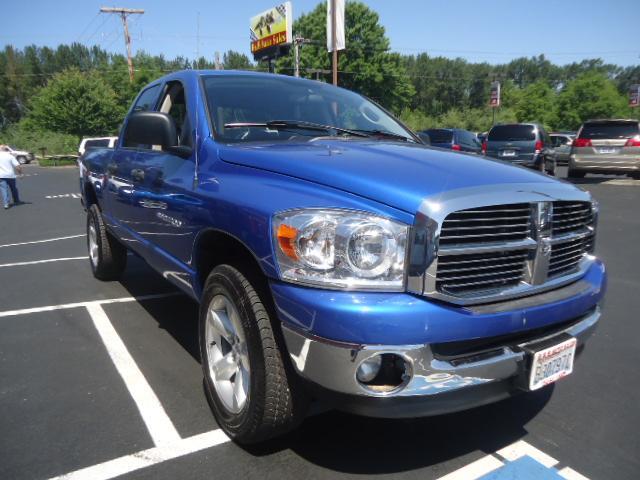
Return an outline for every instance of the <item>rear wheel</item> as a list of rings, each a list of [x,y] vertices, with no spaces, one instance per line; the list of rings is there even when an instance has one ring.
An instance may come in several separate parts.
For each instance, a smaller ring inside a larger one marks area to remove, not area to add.
[[[584,178],[586,173],[585,171],[575,170],[569,169],[568,172],[568,178]]]
[[[303,419],[306,408],[305,396],[295,389],[293,376],[287,370],[268,311],[252,285],[240,271],[229,265],[220,265],[213,270],[207,279],[200,308],[200,327],[199,331],[201,358],[206,393],[218,424],[235,441],[242,444],[256,443],[287,432],[294,427]]]
[[[91,268],[94,276],[101,280],[117,280],[122,274],[126,266],[127,253],[126,248],[115,239],[106,229],[98,206],[94,204],[89,209],[87,213],[87,243]]]

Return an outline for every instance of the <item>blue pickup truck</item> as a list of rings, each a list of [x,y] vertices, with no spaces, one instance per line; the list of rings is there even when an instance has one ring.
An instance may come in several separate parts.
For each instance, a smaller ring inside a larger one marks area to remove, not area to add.
[[[130,250],[199,303],[199,340],[206,392],[218,424],[237,442],[245,444],[262,441],[292,429],[303,418],[311,401],[321,401],[339,409],[367,416],[393,418],[425,416],[463,410],[547,386],[572,372],[575,358],[598,323],[606,282],[605,266],[594,254],[598,207],[587,192],[543,174],[498,161],[430,148],[380,106],[356,93],[319,82],[269,74],[226,71],[186,71],[168,75],[146,86],[131,106],[114,149],[89,149],[81,161],[81,191],[87,214],[88,247],[93,275],[105,281],[121,277]]]

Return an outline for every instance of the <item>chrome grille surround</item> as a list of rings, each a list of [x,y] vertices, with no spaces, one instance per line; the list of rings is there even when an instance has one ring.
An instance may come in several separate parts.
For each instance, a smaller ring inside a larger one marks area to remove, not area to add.
[[[595,260],[592,255],[598,211],[593,208],[589,193],[563,183],[543,182],[530,184],[494,185],[449,191],[439,196],[424,199],[417,214],[412,234],[407,289],[411,292],[452,303],[462,305],[494,302],[529,295],[559,287],[580,278]],[[479,228],[472,228],[474,220],[463,222],[466,216],[478,218]],[[463,232],[472,233],[467,240]],[[510,216],[514,218],[505,221],[499,220]],[[515,220],[515,227],[506,224]],[[485,237],[474,235],[479,232]],[[558,207],[554,216],[554,206]]]

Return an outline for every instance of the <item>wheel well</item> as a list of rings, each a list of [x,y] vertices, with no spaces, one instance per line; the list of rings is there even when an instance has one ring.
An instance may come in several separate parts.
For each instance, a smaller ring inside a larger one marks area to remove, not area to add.
[[[198,287],[201,291],[209,274],[217,265],[228,264],[238,268],[249,280],[256,289],[268,291],[268,285],[266,276],[252,252],[240,241],[234,237],[223,232],[215,231],[207,231],[200,236],[194,251],[194,265],[196,270]]]
[[[94,187],[89,182],[85,182],[84,189],[85,204],[85,208],[88,209],[94,204],[97,204],[97,196],[95,192]]]

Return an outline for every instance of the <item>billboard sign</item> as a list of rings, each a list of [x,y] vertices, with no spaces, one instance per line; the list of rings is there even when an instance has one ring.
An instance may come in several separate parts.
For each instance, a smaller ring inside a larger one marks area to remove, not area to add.
[[[629,94],[629,107],[636,107],[640,106],[640,84],[635,84],[630,87]]]
[[[280,46],[288,45],[292,43],[292,25],[293,19],[291,2],[285,2],[250,18],[250,27],[251,50],[255,57],[265,56],[269,56],[270,53],[275,54]]]
[[[495,108],[500,106],[500,95],[501,91],[500,86],[500,82],[495,81],[491,83],[490,92],[489,106]]]

